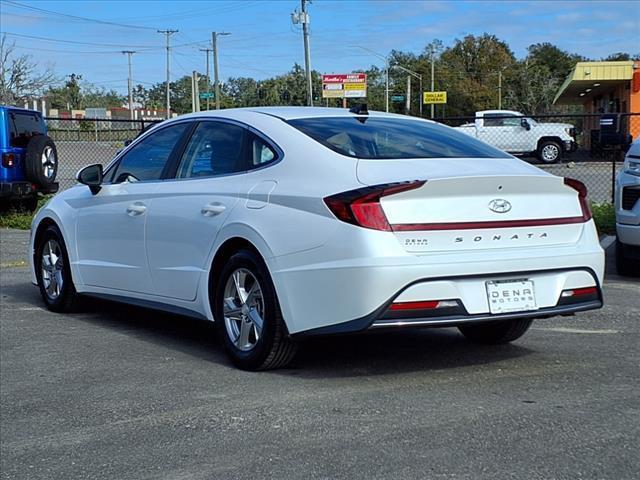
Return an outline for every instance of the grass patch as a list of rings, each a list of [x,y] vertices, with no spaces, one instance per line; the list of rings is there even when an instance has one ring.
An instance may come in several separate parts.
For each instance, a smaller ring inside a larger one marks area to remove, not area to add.
[[[615,209],[613,204],[609,203],[591,203],[591,209],[597,229],[600,234],[608,234],[612,235],[615,234],[615,227],[616,223],[615,216]]]
[[[0,228],[7,228],[25,230],[30,230],[32,220],[34,214],[17,206],[11,206],[8,210],[0,212]],[[39,198],[36,211],[44,205],[52,195],[48,195]]]

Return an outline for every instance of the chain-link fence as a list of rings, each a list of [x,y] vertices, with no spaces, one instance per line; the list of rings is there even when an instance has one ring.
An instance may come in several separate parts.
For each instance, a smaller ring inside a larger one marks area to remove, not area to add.
[[[54,140],[58,153],[59,164],[57,175],[60,190],[68,188],[76,183],[75,176],[78,170],[87,165],[97,163],[105,165],[124,147],[124,142],[133,139],[155,122],[141,120],[52,118],[47,116],[48,135]]]
[[[590,199],[595,202],[612,202],[614,180],[622,165],[625,149],[631,139],[640,137],[640,113],[628,114],[566,115],[543,115],[523,117],[511,115],[487,113],[481,117],[454,117],[437,120],[485,141],[505,151],[520,153],[523,159],[556,175],[575,178],[587,185]],[[57,144],[59,163],[57,178],[61,190],[69,187],[75,183],[75,173],[84,166],[93,163],[107,164],[123,146],[125,141],[133,138],[155,122],[140,120],[46,118],[49,134]]]

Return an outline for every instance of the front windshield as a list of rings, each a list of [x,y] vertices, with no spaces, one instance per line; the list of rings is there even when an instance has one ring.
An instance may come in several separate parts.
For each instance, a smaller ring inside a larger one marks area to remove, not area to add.
[[[289,120],[288,123],[318,142],[339,153],[351,157],[365,159],[451,158],[509,158],[509,155],[468,135],[437,123],[402,118],[353,116],[354,117],[324,117]]]

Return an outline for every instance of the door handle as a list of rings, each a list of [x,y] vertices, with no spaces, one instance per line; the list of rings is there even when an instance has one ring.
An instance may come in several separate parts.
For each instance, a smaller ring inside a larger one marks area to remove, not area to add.
[[[209,217],[217,215],[223,213],[226,209],[225,205],[216,202],[205,205],[201,210],[201,213],[205,216]]]
[[[135,203],[130,205],[129,205],[126,210],[127,214],[130,216],[138,216],[144,214],[146,210],[146,206],[143,204],[139,203]]]

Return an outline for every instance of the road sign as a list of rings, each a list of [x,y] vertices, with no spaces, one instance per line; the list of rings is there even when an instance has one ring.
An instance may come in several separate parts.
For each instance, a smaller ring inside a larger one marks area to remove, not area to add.
[[[447,104],[447,91],[437,91],[439,92],[433,91],[435,92],[423,92],[423,104]]]
[[[340,74],[322,75],[322,82],[323,86],[322,95],[323,98],[359,98],[366,97],[367,89],[366,74],[360,73],[354,74]]]
[[[202,99],[213,99],[215,96],[213,92],[203,92],[199,94],[199,97]]]
[[[404,102],[405,100],[405,96],[403,95],[395,95],[391,96],[391,101],[396,102]]]

